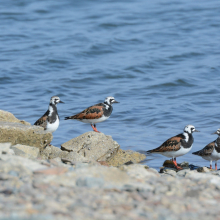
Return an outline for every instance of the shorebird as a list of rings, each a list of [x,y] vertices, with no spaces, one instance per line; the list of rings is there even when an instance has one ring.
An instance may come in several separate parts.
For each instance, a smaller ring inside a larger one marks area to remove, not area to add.
[[[48,109],[45,114],[34,123],[34,125],[43,127],[44,129],[52,133],[57,130],[57,129],[59,125],[59,116],[57,110],[57,104],[59,103],[63,103],[58,96],[55,96],[51,97]]]
[[[217,162],[220,158],[220,129],[219,129],[214,133],[212,134],[218,134],[218,138],[214,141],[205,146],[204,148],[198,151],[192,153],[192,154],[200,156],[204,159],[210,161],[210,169],[212,169],[212,161],[215,161],[215,168],[217,171]]]
[[[188,125],[184,127],[184,132],[175,136],[170,138],[163,143],[160,147],[147,151],[147,153],[156,153],[161,154],[167,157],[171,157],[174,164],[177,169],[183,169],[177,165],[176,158],[177,157],[184,155],[190,151],[192,147],[194,140],[192,134],[194,132],[198,132],[193,125]]]
[[[113,98],[115,97],[107,97],[103,103],[100,103],[87,108],[83,111],[75,115],[69,117],[65,117],[65,120],[72,119],[80,121],[86,123],[90,123],[92,127],[95,132],[99,132],[96,127],[96,123],[99,123],[104,121],[108,119],[110,116],[113,110],[112,104],[115,103],[119,103]]]

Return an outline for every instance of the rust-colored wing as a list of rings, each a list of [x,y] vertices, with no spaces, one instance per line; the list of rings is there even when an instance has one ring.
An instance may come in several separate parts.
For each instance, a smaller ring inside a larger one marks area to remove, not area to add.
[[[202,150],[195,152],[191,153],[199,156],[210,156],[212,153],[215,147],[215,141],[212,142],[205,146]]]
[[[152,150],[148,151],[148,153],[164,152],[171,151],[177,151],[179,150],[181,145],[181,140],[184,138],[177,136],[173,137],[172,137],[166,141],[159,147]]]
[[[45,114],[34,123],[34,125],[43,127],[44,129],[45,130],[47,126],[47,120],[48,116],[47,111]]]
[[[85,119],[97,119],[102,117],[103,115],[104,110],[102,109],[105,107],[98,105],[94,105],[96,106],[92,106],[77,114],[69,117],[65,117],[65,120],[72,119],[82,120]]]

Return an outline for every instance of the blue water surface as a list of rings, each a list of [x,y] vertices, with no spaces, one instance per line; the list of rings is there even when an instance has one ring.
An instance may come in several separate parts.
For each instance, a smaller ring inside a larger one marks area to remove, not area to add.
[[[113,137],[125,150],[145,151],[157,147],[170,137],[182,132],[185,125],[192,124],[202,132],[194,134],[195,141],[192,152],[200,149],[217,137],[212,134],[220,127],[219,119],[220,81],[220,6],[219,0],[200,0],[196,1],[186,0],[171,1],[161,0],[150,1],[142,0],[115,1],[111,0],[87,0],[79,1],[65,0],[61,1],[43,0],[29,0],[1,1],[0,14],[0,81],[1,109],[12,112],[17,118],[25,120],[33,124],[47,110],[50,97],[57,94],[65,104],[59,104],[58,109],[61,120],[59,129],[54,134],[52,144],[58,147],[66,141],[92,129],[89,124],[81,123],[77,121],[63,121],[64,117],[75,114],[89,106],[103,101],[108,96],[114,96],[120,103],[113,106],[114,110],[109,120],[97,125],[98,130]],[[209,162],[189,153],[177,159],[178,162],[187,161],[195,164],[208,166]],[[159,168],[166,157],[161,156],[150,156],[146,163],[151,167]]]

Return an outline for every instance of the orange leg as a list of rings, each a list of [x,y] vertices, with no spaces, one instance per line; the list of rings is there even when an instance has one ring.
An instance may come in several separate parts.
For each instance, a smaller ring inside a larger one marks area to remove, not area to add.
[[[210,169],[212,169],[212,165],[210,165]]]
[[[95,132],[99,132],[100,133],[97,129],[95,123],[94,126],[91,124],[92,127]]]
[[[181,169],[181,167],[177,165],[176,158],[172,159],[172,160],[175,166],[178,170],[183,169],[182,167]]]
[[[216,160],[215,166],[215,170],[217,170],[217,162]]]

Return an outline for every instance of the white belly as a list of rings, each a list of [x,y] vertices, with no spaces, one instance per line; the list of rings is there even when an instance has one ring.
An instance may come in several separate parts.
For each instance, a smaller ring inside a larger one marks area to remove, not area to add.
[[[163,152],[159,153],[165,156],[170,158],[174,158],[184,155],[190,151],[192,147],[192,146],[189,148],[185,148],[181,147],[181,149],[177,151],[173,151]]]
[[[50,124],[48,121],[47,126],[46,130],[52,133],[57,130],[57,129],[59,126],[59,119],[57,115],[57,120],[54,122],[56,123]]]
[[[208,156],[202,156],[202,158],[206,160],[211,161],[213,160],[211,156],[212,155]]]
[[[76,120],[86,123],[94,124],[102,122],[108,119],[109,117],[102,116],[101,118],[97,119],[84,119],[80,120],[76,119]]]
[[[219,153],[214,149],[211,155],[212,160],[215,161],[219,160],[220,158],[220,153]]]

